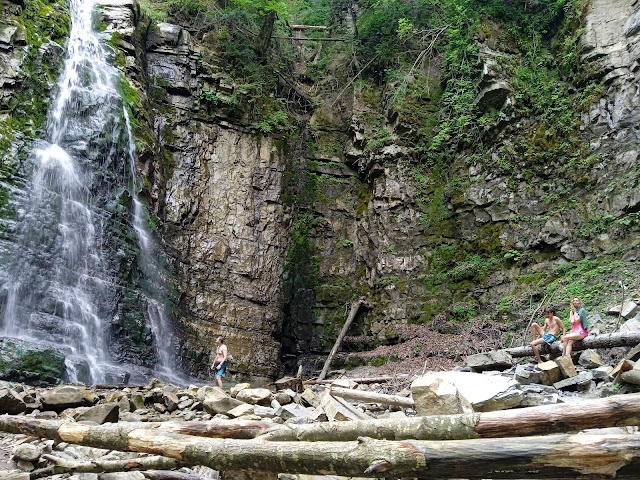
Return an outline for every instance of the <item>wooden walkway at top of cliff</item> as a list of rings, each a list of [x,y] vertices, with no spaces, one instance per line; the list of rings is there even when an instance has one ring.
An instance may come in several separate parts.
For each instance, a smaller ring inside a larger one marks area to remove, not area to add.
[[[309,38],[305,36],[278,36],[272,35],[271,38],[304,41],[336,42],[337,41],[343,42],[349,40],[345,38],[324,37],[318,38]],[[302,34],[301,32],[308,30],[315,31],[328,31],[330,27],[324,26],[302,25],[291,25],[291,29],[295,32]]]

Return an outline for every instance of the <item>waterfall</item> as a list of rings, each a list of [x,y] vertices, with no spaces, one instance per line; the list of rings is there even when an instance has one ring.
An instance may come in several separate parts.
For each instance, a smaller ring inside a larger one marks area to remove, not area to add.
[[[28,194],[16,201],[20,220],[15,228],[15,248],[0,265],[7,270],[6,281],[1,287],[3,301],[0,334],[55,346],[65,353],[69,380],[99,383],[120,382],[133,368],[113,360],[114,342],[109,329],[117,314],[123,288],[114,265],[117,254],[109,251],[110,232],[116,220],[109,206],[117,203],[120,196],[127,193],[133,205],[131,223],[138,241],[139,263],[145,288],[138,295],[147,306],[142,306],[154,336],[158,370],[171,374],[171,356],[165,347],[172,343],[162,336],[171,330],[164,309],[164,292],[154,292],[154,286],[164,289],[158,264],[152,260],[158,253],[145,223],[146,209],[137,196],[135,147],[128,115],[116,86],[119,71],[107,61],[109,54],[91,25],[95,3],[90,0],[69,0],[72,23],[65,63],[48,116],[45,137],[37,142],[27,161],[32,165],[33,172],[27,184]]]

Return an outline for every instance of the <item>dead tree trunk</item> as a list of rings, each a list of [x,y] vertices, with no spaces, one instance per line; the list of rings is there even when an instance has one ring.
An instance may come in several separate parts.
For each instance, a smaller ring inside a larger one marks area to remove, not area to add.
[[[608,348],[630,346],[637,346],[640,342],[640,332],[634,332],[630,333],[617,333],[605,334],[594,336],[588,336],[584,340],[573,343],[572,351],[579,351],[591,348]],[[503,349],[502,351],[509,353],[513,357],[520,357],[535,356],[530,346]],[[562,344],[558,341],[550,346],[546,345],[539,347],[541,353],[549,353],[561,355],[562,351]]]
[[[341,344],[343,339],[347,332],[359,309],[365,302],[365,298],[361,298],[351,303],[350,312],[338,336],[334,345],[329,354],[322,370],[317,380],[323,380],[326,376],[331,362],[334,356],[337,352]]]
[[[258,54],[261,58],[265,57],[272,35],[276,18],[276,13],[273,9],[266,12],[261,29],[256,41],[256,50]]]
[[[175,433],[195,437],[253,439],[272,441],[351,441],[361,437],[394,440],[445,440],[507,437],[572,432],[590,428],[640,425],[640,394],[627,394],[566,404],[559,404],[472,414],[440,415],[399,419],[385,419],[282,425],[256,421],[230,421],[216,420],[205,422],[124,422],[93,427],[108,437],[117,435],[120,430],[148,430],[155,432]],[[80,428],[88,426],[77,424],[65,424],[58,420],[42,420],[21,416],[0,416],[0,431],[16,434],[20,433],[63,441],[58,431],[66,425],[70,428]]]
[[[371,402],[408,408],[412,408],[414,405],[413,399],[397,395],[388,395],[379,393],[357,390],[335,387],[330,388],[330,394],[333,396],[342,398],[367,402]]]
[[[73,461],[68,459],[46,454],[41,457],[54,464],[53,469],[54,473],[64,473],[68,472],[81,473],[98,473],[117,472],[147,470],[151,469],[156,470],[169,470],[179,468],[183,466],[178,460],[161,456],[143,456],[133,459],[111,460]]]
[[[370,383],[383,383],[391,381],[398,378],[405,378],[410,375],[404,374],[400,374],[395,376],[374,377],[360,378],[347,378],[347,380],[357,383],[369,384]],[[337,379],[332,379],[330,380],[306,380],[302,383],[305,385],[330,384],[334,383]]]
[[[416,440],[392,441],[364,438],[349,442],[273,442],[258,440],[213,439],[181,435],[154,430],[130,428],[119,424],[115,426],[76,424],[62,424],[55,431],[49,430],[53,437],[65,442],[100,448],[151,453],[177,459],[187,465],[204,465],[217,470],[239,470],[263,472],[385,477],[467,478],[519,479],[524,478],[591,479],[599,475],[619,479],[637,479],[637,473],[640,469],[640,435],[551,435],[542,437],[437,441],[420,441]]]

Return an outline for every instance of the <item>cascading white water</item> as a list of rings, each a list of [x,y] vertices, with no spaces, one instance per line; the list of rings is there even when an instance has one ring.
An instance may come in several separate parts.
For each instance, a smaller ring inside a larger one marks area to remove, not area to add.
[[[177,383],[182,383],[182,377],[174,373],[172,366],[176,363],[171,353],[175,337],[171,323],[166,313],[164,305],[166,299],[164,293],[165,286],[162,274],[158,270],[158,264],[156,260],[158,249],[148,229],[146,219],[147,213],[145,208],[134,193],[138,191],[136,176],[136,156],[130,119],[125,107],[123,113],[128,139],[128,156],[130,164],[131,176],[131,191],[134,192],[133,199],[133,226],[136,232],[140,248],[140,254],[139,265],[146,279],[147,287],[144,292],[147,307],[146,312],[154,339],[163,339],[162,345],[159,341],[154,344],[157,360],[155,370],[160,376]]]
[[[0,333],[41,343],[50,343],[66,352],[69,380],[101,383],[118,381],[119,372],[128,370],[113,363],[108,352],[111,342],[108,327],[117,310],[118,298],[117,277],[104,249],[107,242],[107,223],[113,220],[106,206],[123,187],[129,190],[134,206],[133,222],[142,256],[139,263],[143,266],[153,254],[153,243],[144,221],[144,207],[136,197],[135,152],[129,119],[116,86],[118,70],[107,62],[109,55],[91,24],[95,2],[90,0],[69,0],[72,23],[64,69],[56,89],[57,93],[48,116],[45,140],[40,141],[30,158],[34,166],[28,199],[18,206],[21,221],[17,230],[16,250],[11,256],[8,267],[8,282],[1,286],[5,296]],[[147,299],[147,315],[152,322],[163,322],[149,311],[162,310],[162,296],[142,292]],[[156,353],[162,370],[170,371],[170,357],[165,351]],[[151,324],[151,330],[159,335],[162,327]],[[164,345],[171,342],[155,342]]]

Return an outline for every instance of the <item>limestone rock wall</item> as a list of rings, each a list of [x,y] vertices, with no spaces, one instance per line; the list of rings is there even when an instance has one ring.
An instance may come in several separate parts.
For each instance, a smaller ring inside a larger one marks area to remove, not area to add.
[[[310,120],[316,151],[304,148],[284,150],[281,140],[249,133],[240,123],[209,115],[201,101],[203,88],[226,96],[234,89],[220,80],[223,66],[201,54],[208,46],[177,25],[144,23],[135,5],[114,1],[110,10],[129,10],[132,14],[108,14],[124,20],[109,27],[121,32],[119,47],[125,54],[124,69],[139,91],[139,172],[149,180],[144,192],[159,219],[159,231],[175,276],[183,364],[189,373],[202,373],[217,335],[225,335],[238,373],[276,376],[282,370],[281,358],[292,368],[302,355],[321,355],[329,349],[346,314],[345,305],[361,295],[373,302],[373,309],[359,313],[351,333],[383,343],[396,341],[395,325],[410,322],[430,323],[436,314],[459,302],[490,307],[517,288],[516,280],[523,272],[517,265],[494,272],[479,281],[470,274],[473,263],[451,262],[448,277],[464,285],[459,292],[449,291],[446,282],[434,286],[430,276],[450,243],[465,242],[481,254],[492,250],[538,253],[530,272],[605,254],[637,256],[634,228],[579,233],[592,219],[611,216],[609,223],[640,210],[636,186],[638,91],[638,9],[629,2],[591,0],[584,18],[586,27],[581,46],[583,82],[595,79],[605,87],[600,99],[584,115],[580,134],[597,159],[588,173],[588,189],[578,192],[579,202],[562,209],[553,204],[555,193],[574,189],[574,178],[557,176],[554,163],[539,166],[531,175],[505,172],[459,158],[445,177],[462,179],[461,185],[444,185],[439,175],[423,176],[416,150],[400,141],[371,151],[366,144],[373,136],[370,119],[380,105],[356,89],[353,98],[341,103],[341,115],[320,108]],[[504,117],[485,154],[497,164],[497,150],[530,124],[510,122],[511,88],[497,59],[509,54],[487,45],[480,50],[485,69],[476,102],[502,109]],[[306,211],[297,213],[283,200],[288,188],[284,175],[294,167],[303,170],[314,196]],[[305,255],[294,260],[291,231],[304,219]],[[288,291],[287,285],[301,268],[311,265],[306,291]],[[399,140],[405,127],[394,119],[392,111],[384,110],[384,128]],[[436,202],[443,188],[452,188],[443,205]],[[363,348],[367,344],[347,344],[346,348]]]
[[[108,25],[107,32],[118,32],[119,50],[125,54],[124,66],[128,77],[140,94],[135,106],[139,120],[136,133],[138,138],[139,173],[147,179],[143,192],[159,220],[156,234],[160,237],[168,256],[168,265],[173,277],[176,327],[180,337],[179,357],[185,372],[195,376],[206,376],[216,337],[221,335],[234,357],[233,371],[254,376],[274,376],[281,371],[279,333],[282,321],[279,275],[287,246],[286,213],[279,198],[284,156],[272,139],[248,133],[242,126],[210,119],[198,102],[203,87],[217,88],[211,72],[218,66],[202,65],[199,45],[179,26],[163,23],[153,25],[141,18],[136,4],[129,2],[113,2],[102,11]]]

